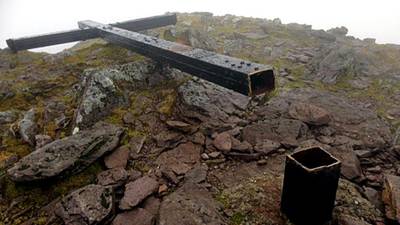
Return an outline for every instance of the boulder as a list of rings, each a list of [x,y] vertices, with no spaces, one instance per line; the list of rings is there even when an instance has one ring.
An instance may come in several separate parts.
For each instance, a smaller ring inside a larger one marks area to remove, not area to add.
[[[118,70],[114,69],[110,69],[98,70],[91,69],[84,72],[83,79],[80,85],[81,93],[80,92],[81,98],[80,103],[76,111],[73,125],[75,130],[85,129],[89,127],[111,112],[114,107],[122,102],[122,97],[116,85],[112,79],[114,77],[119,77],[118,73],[122,73]]]
[[[124,130],[114,125],[103,123],[97,123],[91,130],[83,131],[68,137],[54,141],[40,148],[24,157],[17,163],[7,171],[13,181],[26,181],[41,180],[54,177],[66,173],[75,173],[80,171],[88,166],[106,153],[111,151],[118,146],[121,134],[122,134]]]
[[[120,186],[129,178],[129,174],[124,168],[120,167],[112,169],[111,169],[100,172],[97,176],[97,183],[101,185],[106,186],[110,185],[114,187],[116,187]]]
[[[116,216],[112,223],[112,225],[154,225],[156,220],[155,219],[154,215],[153,215],[146,210],[142,208],[135,208],[133,210],[121,213]]]
[[[158,182],[154,179],[150,177],[146,176],[143,177],[138,179],[125,185],[125,190],[124,195],[120,202],[119,208],[123,210],[126,210],[134,208],[136,206],[146,198],[157,191],[159,186]]]
[[[130,146],[126,145],[118,148],[104,158],[104,162],[106,167],[110,169],[115,168],[121,167],[124,168],[126,167],[129,157],[130,153],[129,147]]]
[[[160,211],[160,218],[159,225],[179,225],[183,224],[198,225],[221,225],[226,224],[220,212],[221,210],[221,205],[213,199],[211,193],[199,185],[194,183],[187,183],[171,194],[165,197],[161,204]],[[172,213],[177,212],[179,213]]]
[[[163,171],[176,173],[174,174],[178,175],[182,175],[188,172],[192,168],[194,167],[196,163],[200,162],[200,155],[202,147],[189,142],[182,144],[172,150],[164,152],[157,158],[156,163],[161,169]]]
[[[35,109],[31,109],[25,113],[23,119],[18,123],[19,129],[19,133],[23,141],[27,143],[32,146],[36,145],[35,144],[35,136],[37,133],[37,129],[38,129],[37,125],[35,121]]]
[[[201,113],[206,116],[208,120],[213,119],[227,120],[230,115],[238,113],[246,109],[250,98],[240,94],[216,85],[210,82],[198,79],[187,81],[187,82],[180,86],[178,91],[180,99],[184,105],[186,105],[189,109],[194,110]]]
[[[324,109],[315,105],[301,102],[297,102],[299,103],[293,103],[289,108],[289,114],[292,118],[297,119],[311,125],[325,125],[329,123],[330,121],[330,113]]]
[[[111,212],[113,208],[113,194],[111,188],[92,184],[76,190],[62,199],[56,206],[55,214],[62,219],[63,222],[67,225],[87,225],[98,224],[102,222]]]
[[[400,177],[398,176],[389,175],[385,175],[384,188],[382,194],[382,199],[384,203],[385,207],[386,216],[391,220],[395,221],[400,224]]]

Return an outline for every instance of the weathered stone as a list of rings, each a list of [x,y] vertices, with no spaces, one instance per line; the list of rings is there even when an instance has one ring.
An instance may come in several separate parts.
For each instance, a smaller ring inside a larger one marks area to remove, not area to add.
[[[125,210],[131,209],[136,206],[141,202],[147,197],[157,191],[159,186],[157,181],[150,177],[146,176],[143,177],[138,179],[125,185],[125,190],[123,198],[121,200],[119,207],[120,209]]]
[[[91,184],[75,191],[63,198],[60,203],[57,204],[55,212],[57,216],[61,218],[65,224],[70,225],[86,225],[97,224],[101,222],[110,214],[113,207],[113,198],[112,189],[104,186]]]
[[[35,135],[35,140],[36,146],[34,147],[39,148],[40,148],[53,141],[51,137],[47,135]]]
[[[118,168],[116,168],[107,170],[100,172],[97,176],[97,183],[104,186],[110,185],[116,187],[123,185],[124,182],[128,179],[129,175],[127,171],[124,168],[120,167]]]
[[[113,108],[122,102],[122,97],[112,79],[112,78],[120,76],[121,72],[115,69],[109,69],[99,70],[91,69],[84,72],[83,79],[80,85],[81,91],[81,101],[75,115],[73,126],[78,129],[84,129],[89,127],[98,121],[103,117],[109,114]]]
[[[267,139],[274,141],[279,142],[285,145],[298,145],[298,142],[306,138],[309,131],[307,125],[302,122],[297,120],[285,119],[281,119],[275,120],[271,120],[260,123],[254,124],[244,127],[243,132],[243,140],[248,142],[253,145],[262,142]]]
[[[35,136],[37,133],[37,125],[35,121],[35,113],[36,115],[35,109],[31,109],[25,113],[23,118],[21,121],[20,120],[18,125],[19,127],[19,133],[23,141],[24,141],[30,145],[33,146],[35,145]]]
[[[221,214],[220,215],[221,206],[215,201],[207,190],[197,184],[191,183],[187,183],[173,193],[165,197],[161,204],[160,211],[160,218],[159,225],[179,225],[183,224],[198,225],[219,225],[226,224]],[[178,213],[170,213],[172,212],[180,212]]]
[[[207,176],[208,168],[208,166],[206,165],[198,165],[191,170],[185,175],[185,182],[201,183],[205,181]]]
[[[10,111],[6,111],[0,112],[0,124],[12,123],[13,122],[17,120],[18,116],[16,112],[9,110]]]
[[[150,213],[155,216],[158,215],[161,202],[160,199],[153,196],[149,196],[143,203],[143,208]]]
[[[398,176],[389,175],[385,175],[385,179],[383,192],[382,195],[382,199],[385,205],[385,210],[387,218],[388,218],[399,223],[400,223],[400,177]]]
[[[255,151],[264,154],[262,155],[267,155],[273,152],[278,149],[281,145],[280,143],[266,139],[262,141],[257,143],[254,148]]]
[[[345,177],[350,180],[354,180],[362,177],[362,172],[360,163],[355,153],[351,147],[351,146],[346,145],[342,145],[342,146],[333,147],[333,148],[327,150],[338,159],[341,161],[341,174]]]
[[[104,158],[104,162],[106,167],[110,169],[120,167],[125,168],[127,164],[129,157],[129,152],[130,154],[129,148],[130,147],[126,145],[118,148]]]
[[[341,214],[338,219],[338,225],[371,225],[371,224],[360,219],[350,216],[342,214]]]
[[[306,103],[298,102],[299,103],[294,103],[290,106],[289,110],[289,114],[292,118],[300,120],[308,124],[315,125],[325,125],[329,123],[330,121],[330,113],[324,109],[314,105]]]
[[[232,147],[232,143],[231,136],[228,132],[225,132],[218,134],[213,141],[213,145],[219,150],[223,152],[228,152],[230,151]]]
[[[374,189],[369,187],[365,187],[364,190],[364,194],[369,201],[374,205],[375,205],[375,207],[379,209],[383,209],[383,205],[381,200],[381,196],[379,192],[378,191]]]
[[[60,174],[69,172],[74,173],[80,171],[88,166],[100,157],[116,148],[119,143],[120,135],[124,132],[121,128],[105,123],[99,123],[91,130],[83,131],[71,136],[58,140],[52,142],[24,157],[10,169],[7,171],[13,181],[27,181],[40,180],[60,175]]]
[[[192,125],[181,121],[167,121],[166,124],[170,127],[177,130],[184,132],[190,132],[192,128],[191,126]]]
[[[250,152],[252,149],[253,148],[251,144],[246,141],[241,142],[235,138],[232,138],[232,150],[233,150],[241,152]]]
[[[218,119],[223,120],[227,120],[230,115],[246,109],[247,105],[249,102],[249,98],[245,96],[240,94],[221,87],[206,81],[197,79],[195,80],[191,80],[180,86],[178,92],[183,104],[187,106],[192,110],[195,110],[205,115],[209,118],[216,120]]]
[[[112,223],[112,225],[154,225],[155,223],[155,217],[146,210],[142,208],[136,208],[136,209],[118,214],[115,218]]]
[[[194,165],[200,161],[201,146],[195,145],[189,141],[188,143],[180,144],[179,146],[172,150],[164,152],[157,158],[156,163],[162,170],[171,171],[178,175],[182,175],[189,171]]]

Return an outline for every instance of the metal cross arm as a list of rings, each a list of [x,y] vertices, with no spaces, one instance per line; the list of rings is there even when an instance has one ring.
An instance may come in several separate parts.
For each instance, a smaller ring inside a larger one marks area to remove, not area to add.
[[[64,31],[41,35],[36,36],[26,37],[15,39],[9,39],[6,41],[8,46],[12,51],[17,52],[17,51],[53,45],[86,40],[94,38],[98,38],[97,33],[94,29],[79,29]],[[166,15],[162,15],[145,18],[138,19],[112,24],[113,26],[121,28],[132,31],[141,31],[149,29],[156,28],[164,26],[176,24],[177,20],[176,14],[168,14]]]
[[[274,89],[275,81],[272,67],[247,61],[184,45],[141,34],[113,26],[91,21],[82,21],[78,23],[81,29],[93,29],[97,30],[97,35],[109,42],[125,47],[150,58],[170,64],[171,66],[198,77],[235,91],[245,95],[252,96],[268,92]]]

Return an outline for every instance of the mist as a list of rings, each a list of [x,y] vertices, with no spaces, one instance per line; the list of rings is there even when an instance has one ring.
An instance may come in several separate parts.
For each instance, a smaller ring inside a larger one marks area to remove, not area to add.
[[[72,29],[77,29],[77,21],[89,19],[105,23],[109,23],[156,15],[163,14],[167,12],[194,12],[202,11],[211,12],[215,15],[233,14],[240,16],[254,17],[271,19],[280,18],[284,24],[293,22],[312,25],[314,29],[322,29],[326,30],[334,27],[343,26],[349,28],[349,34],[358,38],[375,38],[379,44],[391,43],[400,44],[400,2],[395,0],[367,1],[347,1],[343,0],[331,1],[306,0],[302,1],[291,1],[287,0],[275,1],[264,1],[248,0],[244,1],[186,0],[172,0],[168,1],[156,0],[139,1],[119,0],[108,1],[102,0],[61,0],[57,1],[51,0],[0,0],[0,48],[6,47],[5,39]],[[35,49],[35,51],[57,52],[71,46],[72,43],[44,48]]]

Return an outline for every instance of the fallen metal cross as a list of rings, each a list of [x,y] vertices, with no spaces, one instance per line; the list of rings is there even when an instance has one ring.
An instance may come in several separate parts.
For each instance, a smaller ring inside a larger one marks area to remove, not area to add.
[[[170,64],[171,66],[198,77],[235,91],[245,95],[253,96],[274,90],[275,80],[273,70],[271,66],[255,63],[224,55],[172,42],[149,36],[132,31],[133,29],[128,30],[123,27],[116,25],[107,25],[92,21],[82,21],[78,23],[81,30],[90,30],[91,37],[100,37],[111,43],[119,45],[156,60]]]

